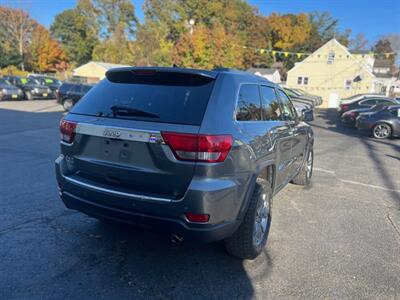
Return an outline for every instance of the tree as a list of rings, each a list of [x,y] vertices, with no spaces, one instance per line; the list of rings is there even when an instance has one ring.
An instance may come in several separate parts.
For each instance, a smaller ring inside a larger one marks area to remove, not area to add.
[[[313,12],[309,14],[309,21],[311,24],[311,32],[309,38],[305,43],[305,48],[310,52],[314,51],[333,38],[336,38],[342,45],[348,46],[349,42],[349,38],[351,31],[348,29],[342,32],[339,28],[339,20],[333,18],[329,12]]]
[[[108,39],[97,44],[93,51],[93,55],[92,56],[94,60],[107,62],[119,64],[127,64],[131,63],[133,59],[132,54],[130,50],[129,43],[124,33],[125,27],[121,22],[117,27],[112,37]]]
[[[226,31],[222,25],[217,23],[212,30],[203,25],[199,25],[194,31],[192,35],[188,33],[183,34],[177,43],[174,49],[174,63],[179,66],[186,67],[210,69],[218,67],[234,67],[239,68],[243,67],[243,47],[238,46],[238,42],[237,37],[226,32]]]
[[[89,19],[89,16],[85,15],[83,10],[78,6],[78,8],[66,10],[56,16],[54,21],[50,28],[53,37],[55,37],[61,44],[62,49],[64,50],[69,61],[78,65],[83,64],[91,60],[93,50],[98,41],[98,28],[93,27],[92,19]]]
[[[280,15],[273,13],[267,19],[267,24],[270,28],[271,32],[270,34],[271,44],[273,48],[281,50],[289,50],[302,44],[308,39],[311,31],[311,25],[306,14],[302,13],[297,15],[290,14],[284,15]]]
[[[395,56],[394,51],[391,45],[391,42],[386,38],[382,38],[374,45],[373,50],[377,55],[378,53],[378,58],[385,59],[389,61],[390,61],[391,67],[391,71],[394,72],[396,68],[395,67]]]
[[[355,38],[351,40],[350,41],[349,45],[352,50],[365,50],[367,47],[369,43],[364,34],[360,33],[358,34],[357,34]]]
[[[29,47],[30,52],[28,57],[30,66],[31,66],[32,70],[39,72],[55,72],[59,66],[66,66],[62,63],[65,61],[65,55],[57,41],[51,38],[49,31],[41,25],[38,25],[32,33],[32,38]]]
[[[6,7],[0,7],[0,30],[3,34],[2,35],[7,39],[2,41],[10,46],[15,47],[20,57],[21,65],[21,69],[24,70],[25,66],[25,61],[24,56],[26,47],[30,40],[32,32],[33,32],[37,25],[37,23],[29,17],[28,13],[20,9],[14,9]]]
[[[130,0],[93,0],[93,8],[97,17],[98,23],[101,29],[101,33],[106,39],[112,37],[117,30],[119,31],[123,28],[124,33],[129,37],[133,35],[136,29],[137,21],[134,10],[134,6]],[[116,34],[122,34],[120,32]]]

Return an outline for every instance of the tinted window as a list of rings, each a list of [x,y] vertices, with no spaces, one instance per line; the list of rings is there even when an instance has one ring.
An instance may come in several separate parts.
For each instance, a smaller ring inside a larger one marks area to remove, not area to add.
[[[59,90],[60,90],[60,92],[64,93],[68,91],[68,89],[69,91],[72,85],[71,84],[67,84],[65,83],[63,84],[62,84]]]
[[[268,120],[280,120],[281,118],[281,113],[278,100],[277,99],[274,88],[269,87],[265,86],[261,86],[260,88],[261,96],[262,107],[264,114],[265,119]]]
[[[89,115],[101,115],[105,117],[132,119],[139,120],[181,124],[200,125],[212,91],[214,80],[211,78],[190,74],[160,72],[149,74],[140,75],[130,71],[111,74],[111,79],[104,79],[91,89],[72,110],[71,113]],[[112,112],[119,108],[132,112],[125,114],[116,114]]]
[[[296,114],[295,110],[288,97],[283,91],[279,90],[278,89],[278,94],[280,99],[282,112],[282,119],[286,121],[288,121],[295,120],[296,116]]]
[[[372,100],[366,100],[361,102],[360,105],[371,106],[375,105],[376,104],[376,100],[374,99],[370,99]]]
[[[248,84],[240,86],[239,96],[237,105],[238,105],[237,109],[236,118],[237,121],[257,121],[262,120],[262,117],[260,103],[260,97],[259,92],[258,85],[252,85]]]
[[[391,114],[396,117],[400,117],[400,108],[398,109],[394,109],[390,111]]]
[[[376,99],[376,104],[383,105],[392,105],[393,103],[394,102],[384,99],[378,99],[377,101]]]

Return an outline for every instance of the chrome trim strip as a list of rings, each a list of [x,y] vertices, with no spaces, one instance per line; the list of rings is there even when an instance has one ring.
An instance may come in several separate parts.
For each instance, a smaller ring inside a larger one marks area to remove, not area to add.
[[[158,143],[164,144],[164,141],[159,131],[143,130],[132,129],[119,127],[99,125],[84,123],[78,123],[75,132],[79,134],[94,136],[131,141],[143,142]]]
[[[163,198],[157,197],[148,196],[117,191],[92,185],[92,184],[85,183],[78,180],[67,177],[63,175],[61,176],[67,181],[74,184],[88,188],[92,190],[101,192],[113,195],[127,197],[132,198],[136,200],[146,200],[164,202],[172,202],[172,200],[167,198]]]

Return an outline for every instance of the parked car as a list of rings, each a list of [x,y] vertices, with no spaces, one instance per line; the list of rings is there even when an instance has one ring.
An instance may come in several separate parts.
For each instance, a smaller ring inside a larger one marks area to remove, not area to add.
[[[49,99],[53,98],[50,88],[40,85],[38,81],[32,78],[21,77],[17,76],[5,76],[4,78],[8,81],[13,85],[16,86],[22,90],[24,95],[24,98],[28,100],[41,99]]]
[[[298,116],[301,116],[302,120],[307,121],[313,121],[314,119],[314,113],[313,109],[311,109],[309,105],[305,104],[306,103],[299,102],[293,99],[291,99],[291,101],[296,111]]]
[[[340,104],[337,110],[337,114],[339,119],[341,118],[342,114],[348,111],[361,108],[370,108],[375,105],[390,105],[397,104],[397,100],[390,98],[378,97],[372,96],[374,97],[364,97],[360,99],[354,100],[350,102]]]
[[[400,105],[391,105],[393,106],[388,106],[376,112],[367,113],[363,113],[357,118],[356,125],[357,128],[362,131],[366,131],[374,137],[378,139],[383,139],[393,137],[400,137]]]
[[[17,87],[14,86],[4,78],[0,78],[0,101],[7,100],[19,100],[23,98],[23,95],[22,90]]]
[[[272,198],[290,182],[306,186],[311,180],[313,164],[313,132],[311,127],[299,119],[289,98],[280,87],[271,82],[249,73],[228,69],[218,69],[211,71],[176,68],[148,67],[130,67],[108,70],[106,78],[96,85],[60,122],[61,140],[61,154],[55,162],[57,179],[61,198],[68,208],[78,210],[95,217],[160,229],[172,234],[176,240],[189,239],[206,242],[224,240],[227,251],[240,258],[253,259],[261,253],[267,241],[271,220]]]
[[[357,118],[361,113],[376,112],[382,109],[387,105],[385,104],[380,103],[375,105],[371,107],[364,107],[356,109],[350,110],[342,114],[341,119],[341,123],[345,125],[350,127],[354,127],[356,124],[356,120]]]
[[[58,90],[56,94],[57,102],[62,105],[65,111],[69,111],[93,86],[93,85],[77,83],[63,83]]]
[[[296,93],[298,93],[299,96],[301,96],[309,98],[316,100],[315,101],[316,106],[318,106],[322,104],[323,100],[321,96],[314,95],[309,93],[308,92],[301,89],[293,88],[292,87],[292,91]]]
[[[31,74],[27,77],[36,79],[36,81],[38,81],[40,85],[49,87],[52,92],[54,97],[55,97],[57,91],[61,85],[62,83],[61,81],[55,78],[48,76],[33,74]]]
[[[387,98],[387,96],[381,94],[375,93],[367,93],[365,94],[358,94],[350,96],[351,97],[344,98],[340,100],[340,104],[356,101],[354,100],[361,100],[365,98],[372,98],[370,97],[379,98]]]
[[[291,99],[296,99],[307,103],[312,105],[313,108],[318,105],[318,101],[316,99],[309,97],[306,96],[294,91],[293,89],[285,88],[284,87],[284,91],[289,95]]]

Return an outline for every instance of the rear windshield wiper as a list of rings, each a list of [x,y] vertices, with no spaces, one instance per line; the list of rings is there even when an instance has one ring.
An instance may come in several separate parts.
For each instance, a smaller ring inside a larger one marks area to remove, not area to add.
[[[135,116],[144,117],[157,118],[161,118],[158,115],[153,113],[138,109],[121,106],[113,106],[110,108],[114,116],[118,115],[123,116]]]

